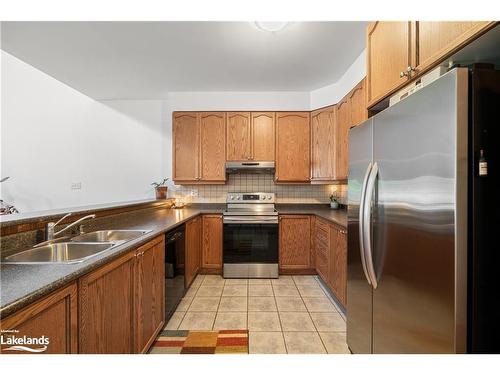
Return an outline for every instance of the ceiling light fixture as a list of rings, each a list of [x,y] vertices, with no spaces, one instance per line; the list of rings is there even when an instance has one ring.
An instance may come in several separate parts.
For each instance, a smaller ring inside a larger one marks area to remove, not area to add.
[[[288,22],[267,22],[255,21],[255,24],[258,29],[269,32],[277,32],[282,30],[290,23]]]

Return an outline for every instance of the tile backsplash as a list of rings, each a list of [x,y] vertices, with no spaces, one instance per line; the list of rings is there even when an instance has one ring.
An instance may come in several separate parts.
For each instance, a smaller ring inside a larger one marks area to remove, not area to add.
[[[339,202],[345,204],[347,192],[347,185],[303,185],[275,184],[273,174],[229,174],[225,185],[175,185],[169,189],[169,197],[179,198],[183,200],[187,203],[225,203],[227,192],[272,192],[276,194],[277,203],[329,203],[329,196],[332,194],[339,198]]]

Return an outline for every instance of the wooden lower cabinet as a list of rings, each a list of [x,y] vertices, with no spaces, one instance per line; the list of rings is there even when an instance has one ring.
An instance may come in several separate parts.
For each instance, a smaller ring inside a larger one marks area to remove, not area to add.
[[[164,262],[165,254],[165,245],[164,236],[160,236],[154,240],[138,248],[135,254],[136,258],[135,283],[135,327],[136,325],[135,351],[139,353],[143,353],[147,351],[162,328],[165,323],[165,266]]]
[[[199,271],[201,266],[201,244],[202,222],[202,216],[197,216],[186,223],[185,230],[186,235],[185,244],[185,281],[186,287],[189,287]]]
[[[215,215],[203,215],[202,220],[202,262],[201,267],[205,273],[220,273],[222,270],[222,264],[223,228],[222,215],[217,214]]]
[[[346,306],[347,271],[347,231],[338,227],[335,225],[331,225],[330,232],[330,249],[329,272],[329,279],[326,281],[341,304]]]
[[[78,349],[78,331],[77,288],[76,282],[58,290],[8,317],[1,320],[0,325],[2,330],[15,330],[19,332],[12,334],[2,333],[4,341],[8,340],[8,336],[39,338],[43,336],[49,340],[46,350],[40,352],[44,354],[68,354],[77,353]],[[24,351],[8,350],[12,345],[7,344],[1,346],[1,354],[29,354],[30,352]],[[43,345],[24,345],[33,349],[43,349]]]
[[[311,249],[311,215],[280,215],[279,220],[279,268],[281,273],[308,273],[314,270],[311,260],[312,256]]]
[[[325,281],[329,280],[330,247],[330,224],[321,219],[317,218],[316,217],[313,232],[313,238],[315,258],[315,265],[316,271],[321,278]]]

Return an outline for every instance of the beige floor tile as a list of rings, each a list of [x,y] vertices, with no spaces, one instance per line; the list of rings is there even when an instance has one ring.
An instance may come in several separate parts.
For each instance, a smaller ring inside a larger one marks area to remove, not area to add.
[[[247,312],[218,312],[215,321],[213,330],[237,329],[247,329]]]
[[[197,275],[195,279],[192,283],[192,286],[197,286],[197,287],[201,285],[205,277],[205,275]]]
[[[339,332],[321,332],[319,333],[328,354],[350,354],[348,346],[346,342],[346,334]]]
[[[257,332],[249,332],[249,354],[286,354],[286,350],[283,336],[282,332]]]
[[[308,275],[295,275],[294,274],[293,279],[296,285],[318,285],[318,280],[317,282],[316,276]]]
[[[308,312],[279,312],[283,332],[284,331],[316,331],[315,327],[310,317]]]
[[[278,311],[303,312],[307,312],[305,305],[300,297],[276,297],[276,302],[278,310]]]
[[[248,279],[225,279],[225,285],[247,285],[248,283]]]
[[[199,288],[199,286],[195,287],[191,286],[187,291],[185,294],[184,298],[193,298],[196,294]]]
[[[180,311],[179,312],[183,311],[183,312],[187,311],[190,305],[193,300],[193,298],[188,297],[184,297],[180,302],[176,309],[176,311]]]
[[[273,285],[273,289],[275,297],[300,297],[297,287],[294,285]]]
[[[346,323],[342,318],[339,313],[310,313],[312,319],[315,326],[318,331],[325,332],[346,332]]]
[[[273,296],[273,290],[271,286],[272,285],[255,285],[251,284],[248,286],[249,290],[249,296]]]
[[[177,311],[172,314],[172,315],[164,329],[167,330],[177,330],[186,312],[182,311]]]
[[[178,328],[180,330],[213,330],[213,325],[215,320],[216,312],[187,312]]]
[[[219,275],[205,275],[205,277],[201,285],[204,286],[223,286],[225,283],[225,279],[223,278]]]
[[[226,312],[246,312],[247,310],[247,297],[227,297],[223,296],[221,299],[219,306],[219,310],[217,311]]]
[[[326,352],[325,348],[317,332],[285,332],[283,333],[288,354],[325,354]]]
[[[285,276],[281,276],[277,279],[272,279],[271,282],[273,286],[276,285],[295,285],[295,284],[292,277],[287,275],[283,275]]]
[[[251,285],[271,285],[271,279],[249,279],[248,282]]]
[[[220,297],[204,297],[196,296],[189,307],[188,311],[198,311],[202,312],[207,311],[217,311],[219,305]]]
[[[248,312],[248,327],[249,331],[281,331],[281,327],[279,319],[277,312]]]
[[[223,286],[208,286],[202,285],[198,290],[196,296],[201,297],[218,296],[222,296]]]
[[[248,311],[277,311],[277,309],[274,297],[252,297],[252,296],[248,298]]]
[[[309,312],[337,312],[336,308],[334,306],[331,302],[327,297],[304,297],[303,300]]]
[[[223,291],[222,295],[225,296],[247,296],[248,292],[248,286],[246,285],[225,285]]]
[[[314,285],[304,284],[305,285],[299,284],[301,285],[297,285],[299,292],[302,297],[325,297],[326,295],[322,289],[319,285],[319,284]]]

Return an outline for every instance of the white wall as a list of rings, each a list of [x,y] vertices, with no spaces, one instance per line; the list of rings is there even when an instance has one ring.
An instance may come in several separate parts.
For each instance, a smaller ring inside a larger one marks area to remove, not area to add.
[[[356,59],[346,71],[344,74],[336,83],[311,91],[310,96],[310,109],[312,110],[337,103],[341,99],[358,83],[366,76],[366,50],[364,50]]]
[[[21,212],[25,212],[102,203],[146,199],[155,196],[150,183],[163,177],[169,171],[170,133],[165,125],[166,102],[160,101],[114,101],[97,102],[16,58],[2,51],[1,82],[2,97],[1,128],[1,176],[11,176],[10,180],[2,184],[1,196],[5,201],[15,204]],[[71,190],[72,182],[82,182],[82,190]]]

